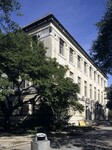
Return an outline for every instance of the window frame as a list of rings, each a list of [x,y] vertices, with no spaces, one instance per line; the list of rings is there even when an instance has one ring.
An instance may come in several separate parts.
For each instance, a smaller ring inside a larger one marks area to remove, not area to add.
[[[81,68],[81,56],[79,54],[77,57],[77,66],[80,70]]]
[[[96,81],[96,71],[94,71],[94,81]]]
[[[72,64],[74,60],[73,57],[74,51],[71,47],[69,50],[69,60]]]
[[[100,75],[98,75],[98,84],[100,84]]]
[[[88,62],[84,61],[84,73],[87,74],[87,63]]]
[[[78,85],[80,90],[79,93],[81,93],[81,77],[78,76]]]
[[[71,70],[69,73],[70,78],[73,80],[74,78],[74,74]]]
[[[92,84],[90,84],[90,99],[92,99]]]
[[[63,41],[60,37],[59,48],[59,55],[60,53],[63,57],[64,55],[64,42],[65,44],[64,39]]]
[[[84,96],[87,97],[87,81],[84,81]]]
[[[92,67],[90,65],[89,70],[89,75],[91,79],[92,77]]]
[[[96,87],[94,87],[94,100],[96,100]]]
[[[100,103],[100,90],[98,88],[98,100]]]

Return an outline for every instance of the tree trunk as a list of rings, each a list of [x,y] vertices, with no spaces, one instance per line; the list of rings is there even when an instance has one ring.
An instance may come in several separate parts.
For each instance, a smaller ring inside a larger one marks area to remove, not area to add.
[[[10,121],[11,113],[10,112],[7,114],[8,113],[4,114],[5,120],[5,131],[8,131],[6,132],[10,131]]]

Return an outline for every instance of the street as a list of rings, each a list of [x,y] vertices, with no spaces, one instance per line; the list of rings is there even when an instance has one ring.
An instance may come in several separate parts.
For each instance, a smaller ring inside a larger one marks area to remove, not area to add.
[[[23,145],[16,148],[7,149],[10,150],[31,150],[31,145],[29,144],[25,145]],[[75,147],[70,148],[64,147],[60,148],[59,150],[83,150],[81,148]],[[58,150],[57,148],[50,148],[50,150]]]
[[[52,146],[51,150],[57,150],[55,149],[60,150],[112,150],[112,127],[102,127],[98,128],[98,129],[87,132],[82,135],[67,136],[69,135],[62,137],[53,137],[51,141],[51,148]],[[28,144],[16,147],[11,148],[10,150],[31,150],[31,145],[30,143]]]

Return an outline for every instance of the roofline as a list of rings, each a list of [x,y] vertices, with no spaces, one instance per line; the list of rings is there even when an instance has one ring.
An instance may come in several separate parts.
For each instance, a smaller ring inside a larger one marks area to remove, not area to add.
[[[57,19],[53,14],[48,14],[48,15],[41,18],[27,25],[22,28],[25,32],[27,32],[37,27],[38,26],[40,26],[46,23],[51,22],[55,24],[55,27],[56,25],[58,29],[70,40],[72,44],[76,46],[81,53],[93,64],[94,67],[95,65],[96,70],[97,68],[99,72],[107,79],[108,79],[107,75],[100,69],[102,68],[99,68],[99,67],[92,59],[86,52],[79,44],[73,37],[65,28]]]

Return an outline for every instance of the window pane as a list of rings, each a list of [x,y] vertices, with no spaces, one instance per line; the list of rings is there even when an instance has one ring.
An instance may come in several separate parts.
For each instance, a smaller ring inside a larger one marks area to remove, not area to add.
[[[96,81],[96,71],[94,71],[94,81]]]
[[[78,77],[78,83],[80,90],[79,94],[80,92],[81,94],[81,79],[82,78]]]
[[[100,103],[100,90],[98,90],[98,100]]]
[[[70,47],[69,56],[69,61],[72,62],[73,62],[73,51]]]
[[[94,87],[94,100],[96,100],[96,87]]]
[[[89,70],[90,74],[90,77],[92,77],[92,68],[90,66]]]
[[[92,85],[90,83],[90,99],[92,99]]]
[[[61,38],[60,41],[59,53],[62,55],[64,55],[64,42]]]
[[[73,79],[74,77],[74,73],[70,71],[70,78]]]
[[[87,64],[88,63],[84,62],[84,73],[87,73]]]
[[[78,54],[77,63],[77,67],[80,68],[81,68],[81,58]]]
[[[86,98],[87,96],[87,83],[88,82],[84,81],[84,94]]]

